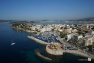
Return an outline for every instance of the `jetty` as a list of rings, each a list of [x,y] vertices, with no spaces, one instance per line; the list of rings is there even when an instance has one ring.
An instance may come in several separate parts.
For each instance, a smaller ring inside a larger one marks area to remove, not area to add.
[[[46,60],[52,61],[52,59],[41,54],[41,52],[44,52],[40,50],[42,49],[36,49],[35,51],[36,55]]]
[[[50,43],[45,42],[36,38],[32,36],[27,36],[28,38],[33,40],[37,42],[38,43],[45,45],[50,44]]]

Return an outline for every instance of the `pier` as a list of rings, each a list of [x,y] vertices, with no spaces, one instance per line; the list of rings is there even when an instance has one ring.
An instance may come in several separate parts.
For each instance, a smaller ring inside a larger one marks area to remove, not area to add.
[[[45,42],[36,38],[32,36],[27,36],[28,38],[33,40],[37,42],[38,43],[45,45],[50,44],[50,43]]]

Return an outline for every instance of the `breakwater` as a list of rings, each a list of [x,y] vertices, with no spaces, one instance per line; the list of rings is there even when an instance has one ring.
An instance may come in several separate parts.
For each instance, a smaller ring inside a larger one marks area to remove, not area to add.
[[[38,43],[45,45],[50,44],[50,43],[45,42],[36,38],[32,36],[27,36],[28,38],[33,40],[37,42]]]
[[[41,52],[44,52],[40,49],[36,49],[35,51],[36,55],[46,60],[52,61],[52,59],[41,54]]]

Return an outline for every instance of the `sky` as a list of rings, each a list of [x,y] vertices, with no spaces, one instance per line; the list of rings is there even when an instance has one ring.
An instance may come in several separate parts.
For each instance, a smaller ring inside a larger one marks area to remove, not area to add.
[[[0,19],[9,20],[42,20],[46,19],[55,20],[61,20],[76,19],[91,17],[94,17],[94,0],[0,0]]]

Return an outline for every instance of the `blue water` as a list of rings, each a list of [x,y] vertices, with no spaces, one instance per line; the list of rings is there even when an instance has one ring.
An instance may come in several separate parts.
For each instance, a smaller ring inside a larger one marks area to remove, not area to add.
[[[0,24],[0,63],[8,63],[6,62],[11,63],[27,63],[32,61],[33,63],[37,63],[38,62],[39,63],[41,61],[39,60],[36,58],[35,59],[34,53],[34,49],[39,48],[37,47],[41,47],[43,46],[35,42],[34,41],[27,38],[28,35],[32,35],[24,32],[17,32],[17,31],[12,29],[11,26],[11,24]],[[12,39],[14,43],[15,41],[16,44],[12,46],[11,45]],[[29,59],[29,55],[31,55],[31,59]]]
[[[28,35],[32,35],[32,34],[24,32],[22,32],[15,30],[11,28],[11,24],[0,24],[0,63],[50,63],[43,60],[45,59],[41,59],[35,55],[34,50],[38,48],[42,48],[46,47],[42,45],[37,43],[37,42],[34,41],[27,38]],[[74,60],[72,59],[84,58],[79,56],[69,54],[65,54],[62,60],[61,60],[57,63],[63,63],[61,62],[65,63],[64,60],[67,61],[69,60],[67,59],[71,59]],[[12,46],[11,43],[12,41],[16,43],[16,44]],[[70,61],[68,62],[72,62],[74,61]],[[55,63],[54,61],[53,63]]]

